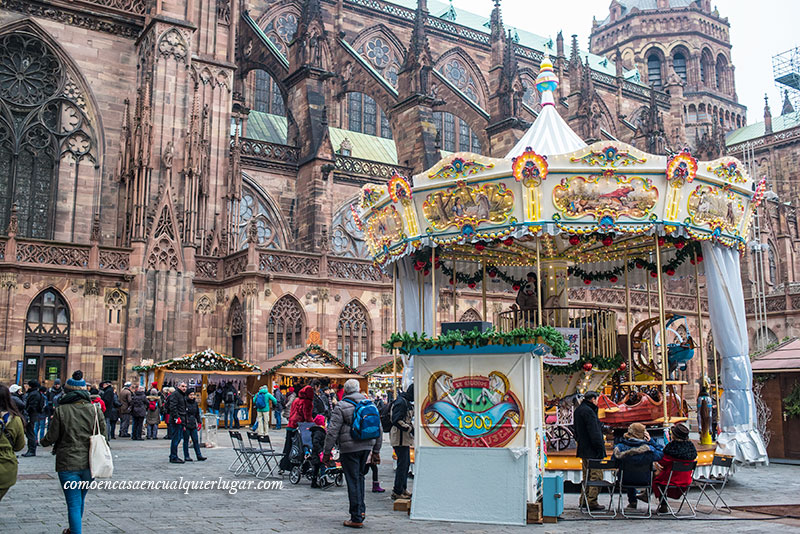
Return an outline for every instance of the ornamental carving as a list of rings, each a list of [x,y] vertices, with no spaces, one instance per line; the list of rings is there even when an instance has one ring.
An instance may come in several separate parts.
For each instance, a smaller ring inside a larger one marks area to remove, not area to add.
[[[166,271],[178,271],[179,265],[177,254],[174,244],[170,239],[164,237],[156,243],[148,257],[147,268],[152,269]]]
[[[27,0],[0,0],[0,7],[10,10],[37,17],[53,20],[63,24],[95,31],[108,33],[116,36],[134,39],[140,34],[141,26],[131,23],[117,23],[106,20],[88,11],[54,7],[53,3],[37,4]],[[136,14],[145,14],[145,0],[86,0],[99,4],[114,7]]]
[[[455,157],[446,163],[440,163],[435,166],[427,176],[431,179],[447,179],[464,178],[492,168],[494,167],[494,163],[486,162],[486,163],[474,160],[469,160],[459,157]]]
[[[130,256],[128,252],[113,251],[105,250],[100,250],[99,257],[99,267],[103,269],[125,271],[129,269],[130,265]]]
[[[696,226],[706,226],[712,230],[721,230],[727,233],[736,234],[745,211],[743,197],[731,191],[716,187],[699,185],[689,196],[687,208],[690,216],[688,222]]]
[[[215,280],[218,276],[218,259],[211,259],[197,258],[195,263],[196,265],[196,276],[199,278],[203,278]]]
[[[29,243],[18,243],[17,250],[17,261],[21,263],[32,263],[84,268],[88,267],[89,257],[89,249],[65,246],[57,246]]]
[[[84,296],[98,296],[100,293],[100,284],[99,280],[87,280],[84,286]]]
[[[35,106],[41,104],[58,93],[63,73],[63,68],[54,53],[43,41],[20,34],[10,34],[0,38],[0,97],[14,104],[22,106]]]
[[[17,288],[17,273],[0,273],[0,288],[8,289]]]
[[[266,272],[284,273],[296,275],[319,275],[319,259],[315,258],[276,253],[268,252],[263,252],[259,254],[259,271]]]
[[[123,291],[117,288],[107,288],[104,300],[104,304],[107,309],[114,310],[122,310],[127,304],[127,294]]]
[[[592,166],[610,166],[614,167],[621,166],[627,166],[635,164],[642,164],[646,162],[646,158],[638,158],[628,152],[619,151],[618,147],[609,146],[600,151],[591,151],[583,156],[579,157],[571,157],[570,160],[574,163],[580,162]]]
[[[198,299],[195,308],[196,313],[200,315],[206,315],[212,312],[214,307],[212,301],[208,295],[201,295]]]
[[[164,33],[158,42],[158,50],[161,55],[165,57],[173,56],[177,59],[182,59],[187,56],[188,46],[184,37],[178,30],[173,28]]]
[[[328,259],[328,272],[331,277],[336,279],[378,282],[382,281],[382,274],[380,270],[371,263],[363,263],[352,261]]]

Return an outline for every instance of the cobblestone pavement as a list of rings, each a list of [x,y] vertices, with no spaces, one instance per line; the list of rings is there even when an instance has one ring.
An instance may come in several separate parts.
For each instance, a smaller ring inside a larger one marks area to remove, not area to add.
[[[234,495],[219,490],[200,490],[186,494],[179,490],[145,491],[91,491],[87,497],[84,527],[86,533],[161,533],[170,532],[237,533],[245,531],[270,532],[331,532],[347,530],[340,524],[346,518],[347,500],[345,487],[312,491],[307,480],[294,487],[286,478],[281,489],[240,491]],[[566,497],[566,512],[558,525],[530,525],[526,527],[512,527],[411,521],[405,513],[393,511],[388,491],[382,494],[367,493],[366,531],[379,532],[452,532],[481,533],[518,532],[524,528],[532,531],[554,533],[579,531],[598,532],[640,532],[647,530],[696,533],[765,532],[779,528],[783,532],[800,532],[800,520],[771,519],[767,516],[734,512],[733,516],[718,513],[704,520],[677,521],[668,519],[587,521],[576,511],[577,495],[569,492]],[[39,457],[20,459],[20,479],[0,504],[0,532],[59,533],[67,526],[65,505],[54,469],[54,459],[47,449],[39,449]],[[169,442],[165,440],[133,442],[119,439],[111,442],[116,466],[113,480],[222,480],[254,480],[250,477],[235,477],[226,469],[235,456],[230,446],[203,450],[210,460],[179,465],[168,463]],[[800,466],[773,465],[766,467],[740,469],[726,490],[726,498],[731,505],[757,504],[800,504]],[[391,450],[386,439],[379,473],[382,485],[390,490],[392,477]],[[284,432],[272,430],[276,448],[282,448]]]

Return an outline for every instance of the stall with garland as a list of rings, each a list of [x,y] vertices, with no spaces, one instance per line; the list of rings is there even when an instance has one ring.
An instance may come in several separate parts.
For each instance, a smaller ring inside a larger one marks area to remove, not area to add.
[[[309,384],[315,379],[328,379],[334,388],[351,378],[357,379],[361,386],[362,391],[366,391],[368,384],[367,378],[316,343],[312,343],[303,348],[289,352],[285,356],[268,360],[264,363],[266,368],[258,379],[257,384],[282,385],[291,386],[297,383]]]
[[[403,364],[401,360],[392,355],[380,356],[369,360],[358,368],[358,372],[367,377],[368,383],[369,391],[379,395],[395,395],[400,386],[403,373]]]
[[[256,378],[263,373],[258,366],[233,357],[218,353],[209,347],[205,350],[168,360],[147,365],[134,366],[133,370],[140,374],[140,385],[148,387],[155,381],[160,392],[164,386],[176,387],[180,382],[184,382],[199,393],[200,407],[204,412],[209,411],[208,400],[209,393],[230,381],[239,393],[243,404],[240,408],[239,419],[242,424],[250,424],[250,404],[252,395],[247,393],[252,391]]]
[[[755,417],[739,261],[750,227],[753,210],[764,195],[765,181],[754,182],[739,161],[729,156],[706,162],[697,160],[687,149],[666,156],[649,154],[615,140],[586,145],[557,114],[553,93],[558,83],[550,63],[543,61],[537,81],[543,108],[535,123],[505,159],[491,158],[468,153],[454,153],[410,180],[395,174],[387,184],[365,184],[352,216],[363,229],[373,261],[395,277],[399,327],[386,346],[402,353],[405,383],[416,382],[417,457],[462,457],[459,449],[508,448],[508,441],[476,439],[474,407],[503,406],[512,416],[491,421],[513,428],[523,414],[538,413],[544,397],[555,402],[590,388],[598,389],[614,374],[619,397],[607,399],[605,413],[621,424],[647,417],[648,422],[666,427],[684,418],[684,403],[670,374],[702,347],[702,339],[673,341],[668,335],[670,316],[665,308],[665,284],[675,276],[699,280],[700,264],[704,267],[712,331],[721,360],[721,430],[717,450],[742,462],[765,462],[766,451],[754,424]],[[485,318],[487,290],[494,292],[504,286],[517,293],[515,305],[499,314],[499,320],[487,332],[450,330],[436,337],[439,326],[453,316],[439,306],[440,294],[467,288],[482,291]],[[601,286],[625,290],[626,314],[611,308],[580,306],[569,301],[569,288]],[[542,435],[536,431],[523,440],[510,440],[529,453],[528,500],[536,500],[542,473]],[[636,283],[658,297],[645,324],[631,325],[630,290]],[[513,395],[509,391],[511,371],[493,374],[479,355],[512,354],[506,365],[527,354]],[[426,517],[416,498],[443,483],[423,480],[420,464],[411,516]],[[437,360],[438,371],[430,365],[431,357],[451,355],[451,360]],[[504,476],[512,476],[511,464],[498,461]],[[444,473],[431,466],[447,482],[460,470]],[[449,436],[446,441],[426,441],[432,434]],[[467,414],[473,424],[468,431],[462,425]],[[466,375],[459,376],[444,369],[449,366]],[[448,447],[444,456],[435,447]]]

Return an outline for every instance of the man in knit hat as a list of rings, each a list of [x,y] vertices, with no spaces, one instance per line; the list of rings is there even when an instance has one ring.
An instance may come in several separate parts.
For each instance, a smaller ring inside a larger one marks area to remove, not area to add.
[[[28,457],[36,456],[37,441],[36,428],[36,424],[44,415],[46,404],[45,398],[40,391],[40,384],[36,379],[28,381],[28,391],[25,403],[25,409],[28,420],[25,430],[28,443],[28,451],[21,456]]]
[[[623,437],[614,448],[613,457],[618,463],[622,470],[622,484],[626,486],[634,486],[643,487],[648,486],[651,482],[650,474],[653,463],[659,461],[663,455],[661,446],[650,437],[644,425],[640,423],[632,423]],[[636,488],[632,487],[627,489],[629,510],[635,510],[637,506],[637,499]]]

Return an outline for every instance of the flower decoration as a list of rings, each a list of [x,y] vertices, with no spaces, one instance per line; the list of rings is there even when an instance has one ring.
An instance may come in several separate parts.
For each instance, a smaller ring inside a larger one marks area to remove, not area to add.
[[[360,206],[362,209],[366,209],[370,208],[376,204],[382,195],[382,191],[374,184],[367,184],[362,187],[361,192],[361,197]]]
[[[395,172],[388,183],[388,190],[390,197],[394,203],[402,202],[402,203],[406,204],[412,199],[412,192],[411,187],[406,178]]]
[[[538,186],[542,181],[546,179],[548,172],[548,165],[546,159],[542,156],[537,154],[529,148],[524,153],[513,159],[512,166],[512,171],[516,181],[521,182],[527,187]]]
[[[686,148],[676,155],[671,157],[667,165],[666,174],[666,178],[676,187],[680,187],[685,183],[691,183],[696,176],[698,168],[698,162],[691,154],[688,148]]]
[[[358,214],[358,212],[354,204],[351,204],[350,208],[351,212],[352,218],[358,230],[363,232],[364,227],[363,223]]]

